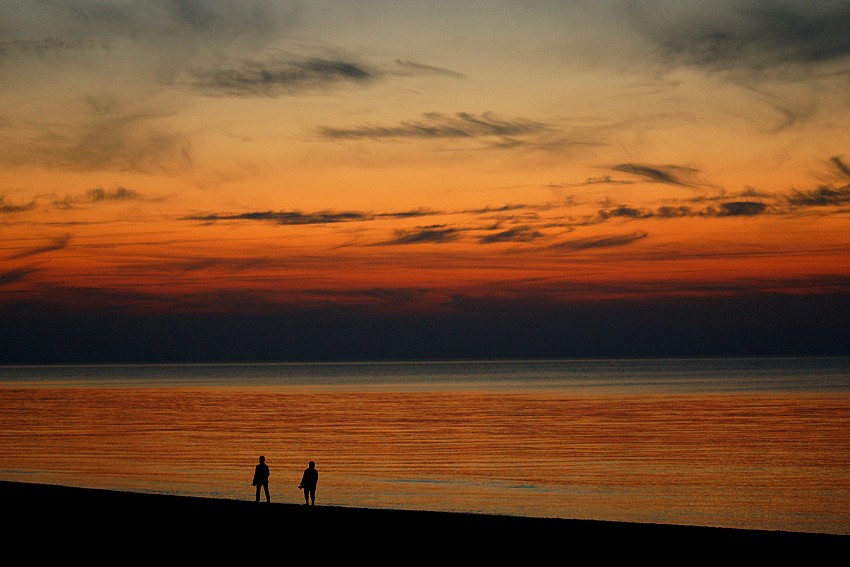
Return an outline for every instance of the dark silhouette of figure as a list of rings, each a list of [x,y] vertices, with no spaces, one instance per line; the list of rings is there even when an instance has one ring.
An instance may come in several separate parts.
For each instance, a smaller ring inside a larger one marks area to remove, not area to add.
[[[302,476],[301,482],[297,488],[304,490],[305,504],[315,505],[315,495],[318,479],[318,472],[315,468],[315,461],[310,461]]]
[[[264,490],[265,494],[266,502],[270,502],[270,494],[268,485],[270,473],[269,467],[265,463],[265,456],[259,456],[259,463],[256,465],[252,485],[256,487],[256,502],[260,502],[261,488]]]

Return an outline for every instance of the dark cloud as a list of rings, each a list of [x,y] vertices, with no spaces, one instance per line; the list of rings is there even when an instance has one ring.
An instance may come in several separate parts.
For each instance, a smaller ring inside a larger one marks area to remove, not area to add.
[[[528,227],[515,227],[510,229],[482,237],[479,242],[486,244],[504,242],[528,242],[544,237],[543,233],[532,229]]]
[[[507,139],[542,133],[548,128],[541,123],[523,119],[505,119],[497,117],[491,113],[476,114],[461,112],[451,116],[438,113],[425,113],[422,120],[405,122],[392,126],[365,126],[353,128],[321,128],[322,135],[330,138],[347,139],[370,138],[376,139],[385,138],[471,138],[492,137]]]
[[[24,205],[14,205],[10,203],[6,202],[4,195],[0,195],[0,213],[17,213],[26,211],[31,210],[36,206],[34,201]]]
[[[37,270],[30,268],[20,268],[1,272],[0,273],[0,285],[6,285],[16,283],[25,279]]]
[[[760,202],[744,201],[735,201],[719,204],[720,209],[718,213],[719,216],[755,216],[765,212],[768,206]]]
[[[850,165],[846,164],[843,160],[842,156],[833,156],[830,160],[830,162],[834,168],[838,170],[844,177],[850,178]]]
[[[741,216],[755,216],[771,212],[767,204],[755,201],[729,201],[721,203],[716,206],[710,206],[700,209],[695,209],[689,206],[679,206],[665,205],[653,210],[635,208],[625,205],[600,210],[597,215],[596,222],[602,222],[612,219],[621,219],[632,220],[653,218],[664,219],[671,219],[687,217],[718,217]]]
[[[689,206],[661,206],[655,211],[654,215],[661,218],[676,218],[692,216],[699,213],[694,212]]]
[[[704,9],[692,14],[683,14],[677,11],[671,18],[646,19],[645,24],[652,38],[668,58],[711,69],[737,71],[743,68],[752,71],[758,71],[794,67],[804,68],[808,66],[839,61],[850,57],[850,11],[846,0],[831,0],[812,2],[768,2],[761,0],[747,0],[730,3],[732,11],[726,11],[721,3],[714,11]]]
[[[800,191],[794,190],[793,194],[788,197],[788,202],[793,205],[798,206],[811,206],[816,207],[834,205],[840,205],[850,203],[850,185],[836,188],[824,185],[810,191]]]
[[[384,213],[379,213],[374,216],[378,217],[401,218],[411,218],[418,217],[435,215],[441,212],[429,209],[421,208],[418,209],[407,211]]]
[[[463,211],[464,213],[479,214],[486,214],[507,212],[532,208],[532,205],[518,204],[508,204],[503,206],[493,207],[486,207],[475,209],[468,209]],[[544,206],[543,208],[548,208],[548,206]],[[538,208],[539,206],[534,207]]]
[[[598,214],[601,219],[617,218],[621,218],[623,217],[633,219],[647,218],[654,214],[642,209],[638,209],[624,205],[619,205],[621,206],[609,209],[600,210]]]
[[[694,175],[698,170],[688,167],[672,165],[654,165],[630,163],[613,165],[611,169],[622,172],[628,173],[642,177],[649,181],[680,186],[693,186],[688,178]]]
[[[53,205],[61,209],[71,209],[75,208],[79,205],[88,205],[112,202],[137,201],[145,200],[145,197],[140,193],[134,190],[119,186],[112,190],[108,190],[103,188],[95,188],[88,190],[84,196],[77,196],[67,195],[63,198],[54,199]]]
[[[249,221],[268,222],[283,225],[299,225],[322,224],[360,221],[364,221],[382,218],[413,218],[438,214],[428,209],[416,209],[416,210],[374,214],[370,213],[354,211],[347,211],[339,212],[325,211],[306,213],[299,211],[270,211],[250,212],[234,214],[222,214],[194,215],[181,218],[181,220],[201,221],[206,222]]]
[[[313,91],[330,87],[341,83],[364,84],[370,83],[379,77],[379,73],[360,64],[351,61],[314,58],[310,59],[260,63],[256,62],[248,62],[237,68],[217,70],[200,74],[196,78],[195,86],[207,94],[235,96],[278,96]]]
[[[368,220],[375,216],[359,212],[327,212],[305,213],[298,211],[267,211],[263,212],[252,212],[226,215],[222,214],[215,214],[184,217],[180,220],[186,220],[210,222],[233,221],[260,221],[283,225],[297,225],[324,224]]]
[[[391,240],[379,243],[378,246],[397,245],[419,244],[430,243],[442,243],[454,241],[459,237],[460,232],[459,229],[439,227],[420,227],[413,230],[399,230],[395,232],[395,237]]]
[[[39,255],[63,249],[67,247],[71,238],[71,234],[66,234],[61,237],[57,238],[51,243],[45,246],[22,251],[14,254],[9,258],[17,259]]]
[[[629,234],[582,238],[565,241],[554,245],[554,248],[565,250],[579,251],[589,249],[618,247],[628,245],[647,237],[649,233],[643,232],[634,232]]]
[[[93,202],[108,201],[120,201],[137,200],[141,199],[141,195],[137,191],[123,187],[118,187],[112,191],[108,191],[102,188],[98,188],[90,189],[87,193],[89,200]]]

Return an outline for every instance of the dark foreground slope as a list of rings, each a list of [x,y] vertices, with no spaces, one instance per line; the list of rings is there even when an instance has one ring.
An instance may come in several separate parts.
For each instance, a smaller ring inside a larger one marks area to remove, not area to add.
[[[204,563],[314,561],[326,562],[417,565],[436,561],[447,564],[551,561],[569,562],[681,564],[715,562],[729,563],[800,560],[810,564],[831,559],[836,551],[847,554],[850,537],[845,536],[580,520],[527,518],[483,515],[284,504],[147,494],[20,483],[0,482],[4,524],[2,528],[5,556],[76,563],[79,559],[97,564],[190,561],[192,565]]]

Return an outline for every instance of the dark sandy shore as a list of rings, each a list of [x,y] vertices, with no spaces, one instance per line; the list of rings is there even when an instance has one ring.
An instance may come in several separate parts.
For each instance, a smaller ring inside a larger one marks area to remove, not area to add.
[[[800,560],[813,565],[831,559],[835,551],[850,551],[850,536],[579,520],[527,518],[469,514],[300,505],[147,494],[20,483],[0,482],[0,500],[5,520],[2,530],[7,557],[17,549],[34,559],[89,560],[96,562],[126,562],[192,560],[192,564],[236,560],[253,561],[298,559],[326,561],[415,564],[436,561],[446,564],[551,560],[602,563],[621,562],[685,564],[721,561],[738,565],[741,561]]]

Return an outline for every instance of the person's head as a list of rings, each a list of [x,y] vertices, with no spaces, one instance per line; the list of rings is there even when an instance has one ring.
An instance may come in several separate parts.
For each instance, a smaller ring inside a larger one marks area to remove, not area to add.
[[[259,462],[262,463],[265,461],[265,457],[261,455],[260,457],[259,455]]]
[[[310,460],[308,464],[309,468],[314,468],[315,466],[315,462]]]

